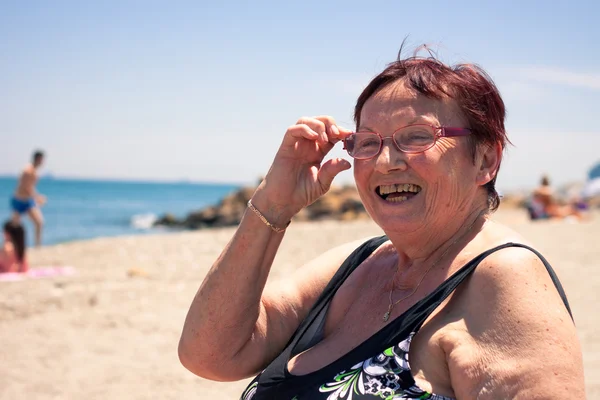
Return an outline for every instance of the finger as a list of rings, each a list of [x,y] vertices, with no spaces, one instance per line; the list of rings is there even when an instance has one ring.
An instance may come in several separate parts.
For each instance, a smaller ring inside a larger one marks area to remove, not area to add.
[[[289,127],[286,133],[285,137],[290,145],[289,140],[293,140],[301,138],[313,141],[319,140],[320,134],[311,129],[308,125],[304,124],[298,124]],[[286,140],[283,141],[286,142]]]
[[[314,118],[324,123],[326,128],[326,132],[328,136],[329,142],[335,143],[340,140],[339,133],[335,119],[333,117],[326,115],[315,116]]]
[[[335,123],[328,128],[328,136],[329,142],[325,144],[321,144],[320,147],[323,151],[325,155],[333,148],[335,144],[343,140],[353,132],[343,128],[338,127]]]
[[[350,168],[351,164],[347,160],[340,158],[336,158],[326,161],[320,168],[317,177],[320,184],[324,191],[328,191],[334,178],[341,172]]]
[[[334,124],[330,126],[328,130],[329,141],[332,143],[337,143],[339,140],[340,142],[340,135],[339,130],[335,124]]]
[[[334,118],[329,116],[319,116],[314,118],[316,118],[323,121],[326,125],[329,136],[329,140],[334,143],[336,143],[343,140],[355,132],[350,129],[345,128],[341,126],[336,123]]]
[[[353,130],[348,129],[340,126],[339,125],[335,127],[337,127],[339,134],[339,139],[342,140],[343,140],[349,136],[354,133]]]
[[[342,141],[346,139],[349,136],[354,133],[353,131],[342,127],[337,125],[332,125],[331,129],[332,129],[333,133],[332,137],[335,137],[334,142],[337,143],[338,141]]]
[[[319,141],[321,144],[325,144],[328,142],[327,129],[325,123],[315,118],[307,117],[303,117],[298,120],[297,124],[304,124],[308,126],[320,135]]]

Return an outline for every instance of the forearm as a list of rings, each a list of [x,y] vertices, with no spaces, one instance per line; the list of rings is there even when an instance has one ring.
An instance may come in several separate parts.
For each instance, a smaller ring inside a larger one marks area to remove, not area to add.
[[[181,345],[195,357],[213,361],[225,354],[233,355],[247,343],[255,330],[261,307],[260,303],[263,290],[273,261],[283,237],[283,233],[276,233],[264,224],[252,211],[248,209],[233,237],[214,264],[199,289],[188,312],[181,339]]]
[[[264,363],[271,356],[271,352],[284,344],[298,319],[298,310],[305,306],[307,294],[294,297],[294,289],[285,292],[286,299],[277,298],[276,294],[267,299],[262,299],[263,290],[274,258],[284,233],[274,231],[251,210],[247,209],[235,234],[212,267],[196,295],[187,316],[179,346],[179,355],[183,364],[197,374],[211,379],[238,378],[255,370],[257,365]],[[351,167],[348,162],[338,158],[329,160],[321,165],[323,158],[335,144],[352,133],[348,130],[338,129],[333,118],[326,116],[312,118],[304,117],[288,128],[268,173],[253,195],[252,202],[270,224],[283,228],[298,211],[312,203],[329,190],[333,179],[338,173]],[[237,357],[242,365],[231,362]],[[279,324],[267,324],[270,319]]]

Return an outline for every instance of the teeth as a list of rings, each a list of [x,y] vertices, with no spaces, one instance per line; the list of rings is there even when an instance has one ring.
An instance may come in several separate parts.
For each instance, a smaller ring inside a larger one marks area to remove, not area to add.
[[[386,199],[386,201],[391,202],[398,202],[396,203],[402,202],[407,200],[409,198],[406,196],[397,196],[399,197],[390,198]]]
[[[380,187],[380,193],[381,195],[385,195],[396,192],[396,185],[383,185],[381,186]]]
[[[390,185],[382,185],[378,188],[381,195],[386,195],[391,193],[400,192],[408,192],[417,193],[421,190],[417,185],[409,184],[395,184]]]

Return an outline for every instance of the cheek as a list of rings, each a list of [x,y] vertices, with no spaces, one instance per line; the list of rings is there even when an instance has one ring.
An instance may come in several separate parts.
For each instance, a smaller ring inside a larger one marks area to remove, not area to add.
[[[459,157],[455,157],[450,154],[443,154],[436,157],[429,157],[421,163],[414,163],[415,169],[419,168],[420,174],[428,183],[428,198],[427,200],[429,208],[440,208],[444,209],[453,208],[460,208],[472,186],[471,178],[472,167],[465,165],[465,160]]]
[[[369,215],[373,215],[372,212],[371,203],[373,200],[372,196],[375,194],[370,189],[370,183],[374,169],[372,164],[367,160],[354,160],[353,173],[358,194]]]
[[[446,157],[442,154],[425,152],[417,155],[412,155],[408,160],[408,166],[429,184],[435,184],[439,180],[443,180],[445,176],[447,176],[450,169],[447,165]]]
[[[357,186],[366,185],[369,178],[373,169],[367,160],[354,160],[353,171],[354,176]]]

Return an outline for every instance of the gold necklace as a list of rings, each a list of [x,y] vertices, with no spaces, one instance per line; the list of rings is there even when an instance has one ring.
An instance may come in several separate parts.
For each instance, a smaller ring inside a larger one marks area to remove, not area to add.
[[[480,217],[484,214],[486,210],[484,210],[478,215],[465,232],[465,233],[461,235],[453,242],[448,247],[444,252],[426,271],[421,278],[419,282],[410,294],[400,299],[393,303],[392,296],[394,290],[393,281],[398,271],[395,272],[392,278],[392,283],[391,288],[389,294],[389,304],[387,312],[383,316],[383,321],[386,322],[389,320],[393,307],[396,305],[412,296],[417,290],[430,270],[440,261],[441,261],[451,248],[470,231]]]

